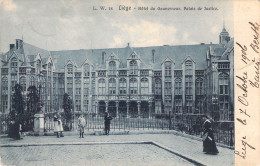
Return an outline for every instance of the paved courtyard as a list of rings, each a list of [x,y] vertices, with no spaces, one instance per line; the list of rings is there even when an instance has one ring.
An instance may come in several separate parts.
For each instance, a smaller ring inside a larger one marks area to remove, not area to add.
[[[188,160],[184,160],[188,158],[204,165],[226,165],[224,166],[234,165],[234,154],[233,150],[227,148],[217,147],[220,153],[217,155],[207,155],[202,152],[202,142],[188,138],[171,134],[142,134],[98,136],[90,135],[85,136],[85,138],[78,138],[78,134],[65,134],[65,137],[61,138],[57,138],[53,136],[41,136],[39,137],[27,136],[20,140],[13,140],[9,138],[1,138],[0,143],[1,164],[4,165],[195,165]],[[143,144],[146,142],[152,142],[156,144]],[[179,157],[184,155],[184,158]]]
[[[74,145],[52,146],[39,146],[15,147],[5,147],[1,148],[2,163],[8,165],[27,165],[25,166],[34,165],[130,165],[186,165],[188,166],[193,164],[184,159],[157,147],[153,145],[143,144],[112,144],[110,145],[107,144],[103,145]],[[12,160],[8,159],[12,156]]]

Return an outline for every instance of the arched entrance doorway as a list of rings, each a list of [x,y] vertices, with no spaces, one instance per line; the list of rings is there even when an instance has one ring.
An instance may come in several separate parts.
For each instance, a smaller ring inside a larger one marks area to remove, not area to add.
[[[116,102],[112,101],[111,100],[108,104],[108,113],[111,115],[109,116],[116,117]]]
[[[106,110],[106,105],[104,101],[99,101],[99,103],[98,114],[103,115],[104,115],[104,114]]]
[[[140,113],[142,118],[148,118],[149,116],[149,103],[145,101],[143,101],[141,102],[141,106]]]
[[[120,101],[119,104],[118,113],[119,111],[119,117],[126,117],[127,115],[127,103],[124,101]]]
[[[129,103],[129,117],[133,118],[138,117],[138,106],[137,102],[133,101]]]

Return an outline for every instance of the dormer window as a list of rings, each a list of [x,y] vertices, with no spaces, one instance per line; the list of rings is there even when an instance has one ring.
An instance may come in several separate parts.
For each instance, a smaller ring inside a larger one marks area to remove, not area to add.
[[[191,60],[189,60],[185,62],[185,75],[192,75],[193,71],[192,73],[193,65]]]
[[[17,58],[12,58],[11,61],[11,67],[13,68],[17,68],[18,64],[17,62]]]
[[[73,72],[73,65],[72,64],[68,64],[67,66],[67,70],[68,74],[72,74]]]
[[[90,69],[89,64],[84,64],[84,76],[90,76]]]
[[[109,64],[109,75],[116,75],[116,65],[115,61],[110,61]]]
[[[137,75],[138,71],[138,69],[137,62],[135,60],[131,60],[133,61],[130,61],[130,74],[133,75]]]
[[[171,62],[167,61],[166,63],[165,61],[165,76],[171,76]]]

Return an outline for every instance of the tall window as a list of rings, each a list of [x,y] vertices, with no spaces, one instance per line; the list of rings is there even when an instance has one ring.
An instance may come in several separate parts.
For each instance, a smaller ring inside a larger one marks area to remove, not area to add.
[[[165,81],[165,90],[164,88],[165,95],[171,95],[172,93],[172,82],[167,81],[166,83]]]
[[[12,91],[14,91],[15,84],[17,83],[17,75],[11,75],[11,83]]]
[[[126,91],[127,87],[127,83],[125,78],[121,78],[119,81],[119,93],[122,94],[126,94],[127,92]]]
[[[181,91],[182,85],[182,79],[181,78],[177,78],[176,80],[175,78],[175,92],[174,90],[175,94],[176,95],[182,95]]]
[[[109,64],[109,75],[116,75],[116,65],[115,61],[110,61]]]
[[[90,69],[89,64],[84,64],[84,76],[90,76]]]
[[[99,79],[98,84],[98,89],[99,95],[104,95],[105,93],[105,79]]]
[[[75,82],[76,89],[76,93],[74,94],[79,95],[81,94],[81,80],[79,79],[78,78]]]
[[[185,94],[188,95],[192,95],[192,76],[185,76]]]
[[[11,68],[17,68],[18,64],[17,62],[17,58],[12,58],[11,61]]]
[[[141,94],[148,94],[149,92],[149,83],[147,78],[142,78],[141,81]]]
[[[72,64],[68,64],[67,66],[67,70],[68,74],[72,74],[73,72],[73,65]]]
[[[193,102],[192,96],[186,96],[186,109],[187,113],[192,113],[192,100]]]
[[[159,78],[155,80],[155,95],[161,95],[162,89],[161,78],[160,80]]]
[[[112,77],[109,81],[109,86],[108,89],[109,87],[108,91],[109,89],[109,94],[116,94],[116,80],[113,78]]]
[[[21,78],[20,76],[20,85],[22,86],[22,90],[25,91],[26,91],[26,77],[22,76]]]
[[[30,79],[30,86],[36,85],[35,84],[35,78],[32,76]]]
[[[131,78],[130,81],[130,94],[137,94],[137,87],[138,89],[137,79],[135,78]]]
[[[185,63],[185,75],[193,75],[192,72],[193,74],[192,70],[193,72],[193,65],[191,60],[187,60]]]
[[[165,76],[171,76],[172,75],[171,72],[171,62],[167,61],[166,63],[165,61]]]
[[[130,74],[133,75],[137,75],[138,73],[138,69],[137,62],[135,60],[131,60],[133,61],[130,61]]]
[[[229,108],[229,88],[228,90],[229,84],[229,75],[225,73],[221,73],[219,76],[219,106],[220,110],[228,110]]]
[[[96,87],[95,84],[96,86],[95,81],[95,79],[93,79],[91,83],[91,91],[93,95],[95,94],[96,90],[95,91]]]
[[[197,80],[196,78],[196,84],[195,82],[196,86],[195,84],[196,87],[195,92],[196,90],[196,95],[203,95],[203,79],[202,78],[198,78]]]
[[[8,81],[7,77],[3,77],[2,80],[2,94],[8,94]]]
[[[182,108],[182,99],[178,98],[176,98],[175,101],[175,111],[176,113],[180,113]]]
[[[67,91],[70,96],[73,96],[73,78],[69,77],[71,78],[67,78]]]

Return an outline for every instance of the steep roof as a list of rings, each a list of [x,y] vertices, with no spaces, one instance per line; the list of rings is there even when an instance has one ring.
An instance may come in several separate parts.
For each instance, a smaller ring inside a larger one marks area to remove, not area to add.
[[[124,48],[119,48],[97,49],[89,49],[73,50],[51,51],[51,55],[52,55],[55,62],[55,65],[58,70],[62,69],[68,60],[72,59],[76,64],[81,65],[87,58],[96,68],[101,69],[105,68],[105,64],[102,63],[102,55],[105,51],[104,58],[105,60],[110,54],[115,53],[121,61],[120,68],[126,68],[127,59],[134,50],[141,60],[141,63],[145,64],[145,66],[152,64],[152,50],[154,50],[154,55],[155,61],[154,59],[153,69],[161,69],[161,62],[167,57],[171,58],[175,63],[175,69],[181,69],[181,64],[186,57],[190,56],[192,60],[196,61],[196,69],[205,69],[206,65],[206,52],[211,45],[213,49],[217,49],[216,54],[220,54],[217,56],[221,56],[224,51],[224,47],[218,44],[205,44],[201,45],[189,45],[167,46],[140,47],[132,47],[134,48],[128,46]]]

